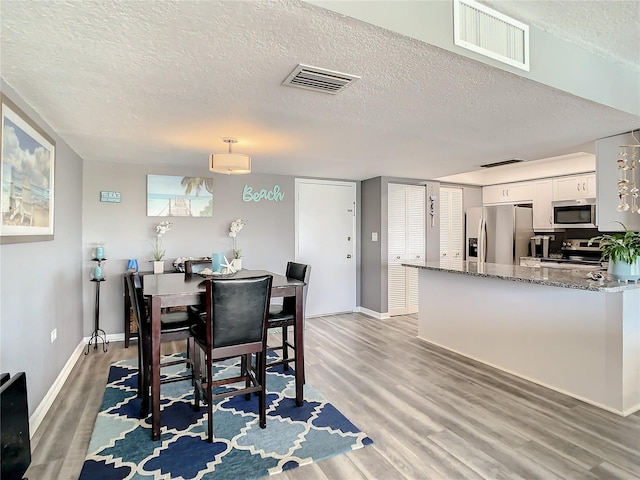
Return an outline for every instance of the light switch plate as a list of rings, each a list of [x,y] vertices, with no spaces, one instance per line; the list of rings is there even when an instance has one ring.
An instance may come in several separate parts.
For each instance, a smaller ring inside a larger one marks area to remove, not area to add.
[[[376,232],[372,232],[371,235],[371,241],[376,242],[378,241],[378,233]]]

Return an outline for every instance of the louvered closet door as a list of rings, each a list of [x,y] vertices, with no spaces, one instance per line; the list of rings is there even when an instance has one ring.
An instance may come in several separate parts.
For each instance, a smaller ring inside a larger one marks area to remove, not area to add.
[[[388,310],[390,315],[401,314],[395,312],[404,312],[406,305],[406,278],[405,268],[400,265],[406,254],[406,243],[407,233],[406,228],[407,224],[406,219],[407,211],[406,207],[407,201],[407,191],[405,185],[393,184],[388,184]]]
[[[388,184],[388,311],[390,315],[397,315],[417,312],[418,300],[418,269],[402,267],[401,263],[406,260],[423,259],[425,254],[425,187],[412,185]]]
[[[460,265],[463,260],[464,234],[463,190],[459,188],[440,187],[440,255],[441,261],[446,261],[451,265]]]
[[[407,259],[412,260],[423,260],[425,257],[425,200],[426,188],[422,186],[411,185],[407,187],[407,195],[408,199],[407,208]],[[418,311],[418,269],[414,268],[405,268],[407,287],[407,313],[414,313]]]
[[[440,199],[440,259],[443,260],[448,258],[450,253],[450,245],[451,241],[449,227],[451,222],[450,213],[450,202],[451,194],[450,196],[451,188],[440,187],[439,193]]]

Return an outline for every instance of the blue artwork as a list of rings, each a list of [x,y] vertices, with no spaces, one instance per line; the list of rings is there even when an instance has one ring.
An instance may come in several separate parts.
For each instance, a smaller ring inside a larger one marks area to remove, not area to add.
[[[213,211],[213,178],[205,177],[191,177],[156,175],[147,175],[147,216],[160,216],[212,217]]]
[[[15,112],[2,101],[2,137],[0,178],[1,182],[0,210],[1,214],[0,236],[46,236],[53,235],[54,207],[54,194],[53,190],[55,149],[53,141],[37,131],[28,119]]]

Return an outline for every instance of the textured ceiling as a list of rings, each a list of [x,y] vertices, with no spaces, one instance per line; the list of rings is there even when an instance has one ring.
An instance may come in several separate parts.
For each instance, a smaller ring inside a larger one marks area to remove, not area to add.
[[[640,0],[624,1],[617,0],[601,1],[579,0],[569,1],[511,0],[481,0],[482,3],[523,22],[587,49],[604,57],[612,59],[636,70],[640,69]]]
[[[222,136],[239,137],[234,151],[252,154],[254,172],[359,180],[384,175],[427,179],[477,169],[477,165],[516,157],[532,160],[582,151],[592,152],[595,139],[627,131],[638,125],[637,117],[557,90],[398,34],[298,1],[238,2],[190,1],[168,2],[142,1],[108,2],[85,1],[19,2],[1,1],[1,77],[26,100],[84,160],[93,161],[205,166],[210,152],[227,151]],[[280,85],[298,62],[361,76],[360,80],[338,95],[328,95]],[[611,3],[638,13],[638,2],[516,2],[483,2],[513,8],[525,4],[524,13],[544,19],[540,4],[551,8],[556,23],[581,35],[578,8],[560,10],[557,4],[596,4],[584,12]],[[638,42],[606,36],[611,39],[621,62],[637,56]],[[581,37],[612,50],[590,26]],[[638,24],[633,18],[619,28]]]

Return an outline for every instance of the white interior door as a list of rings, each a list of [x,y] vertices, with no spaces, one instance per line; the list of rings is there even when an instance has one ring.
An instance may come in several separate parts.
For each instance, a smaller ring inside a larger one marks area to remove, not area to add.
[[[356,268],[355,247],[356,219],[355,215],[356,203],[356,185],[352,182],[344,182],[300,179],[296,179],[296,261],[311,265],[311,274],[307,293],[306,316],[312,316],[354,311],[356,304]]]

